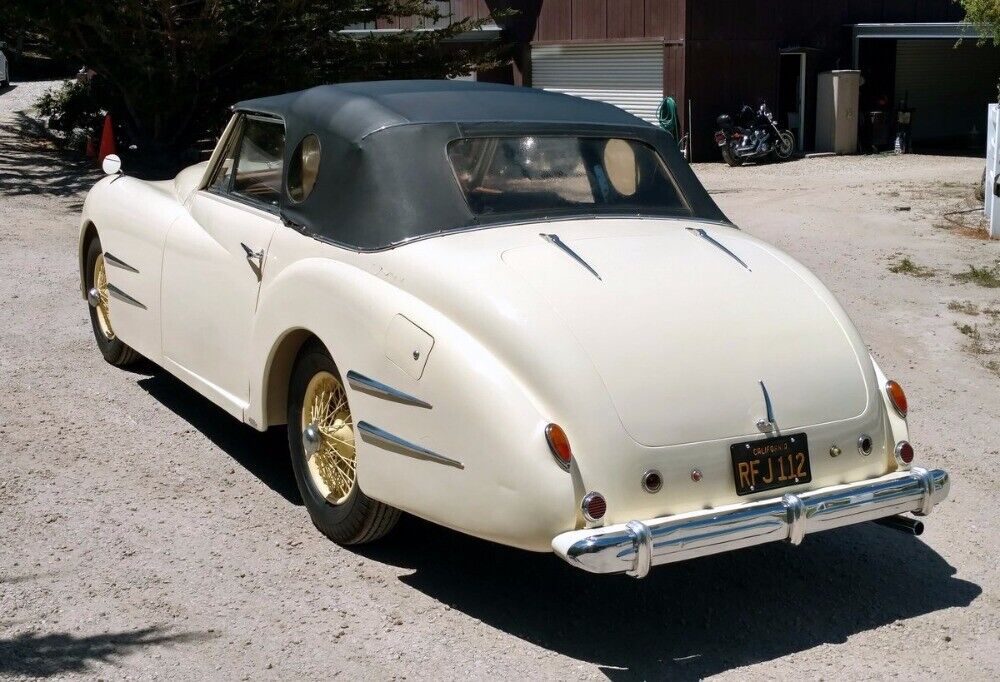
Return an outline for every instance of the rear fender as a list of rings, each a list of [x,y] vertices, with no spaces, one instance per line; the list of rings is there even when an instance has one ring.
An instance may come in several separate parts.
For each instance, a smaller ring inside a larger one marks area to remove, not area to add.
[[[252,347],[252,367],[260,368],[251,377],[251,402],[245,418],[264,427],[286,421],[268,396],[275,388],[270,377],[280,359],[281,342],[306,329],[327,347],[343,378],[351,370],[431,404],[430,409],[390,400],[347,386],[347,393],[355,423],[365,422],[458,463],[457,467],[413,457],[357,437],[359,484],[368,496],[439,524],[494,541],[537,551],[551,551],[551,537],[576,525],[573,478],[555,463],[544,440],[545,420],[527,390],[493,354],[454,322],[419,300],[373,274],[337,259],[312,257],[293,262],[262,287]],[[408,371],[388,358],[386,338],[391,325],[400,323],[400,316],[434,338],[422,373]],[[279,370],[276,381],[288,380]]]

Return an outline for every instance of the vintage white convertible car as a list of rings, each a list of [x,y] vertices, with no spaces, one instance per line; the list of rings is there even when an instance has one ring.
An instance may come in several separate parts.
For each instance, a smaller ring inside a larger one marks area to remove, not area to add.
[[[115,366],[145,356],[255,430],[285,424],[298,487],[316,527],[340,544],[368,542],[388,533],[402,510],[475,536],[530,550],[551,551],[586,571],[646,576],[651,566],[777,540],[800,543],[805,534],[875,519],[917,535],[923,526],[900,513],[928,514],[950,489],[947,472],[911,466],[904,392],[877,367],[850,320],[823,284],[789,256],[733,227],[696,179],[667,134],[612,106],[531,89],[477,83],[416,81],[337,85],[239,103],[210,161],[184,170],[171,182],[146,182],[120,174],[115,160],[85,202],[79,243],[82,284],[100,351]]]

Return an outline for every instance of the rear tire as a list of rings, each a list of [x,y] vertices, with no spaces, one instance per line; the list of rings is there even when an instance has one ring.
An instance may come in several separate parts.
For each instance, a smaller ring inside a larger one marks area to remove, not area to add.
[[[310,342],[303,348],[295,362],[290,383],[287,419],[289,449],[297,485],[314,525],[327,537],[341,545],[361,544],[374,541],[386,535],[396,524],[400,515],[399,510],[370,498],[364,494],[357,482],[354,440],[355,430],[342,379],[330,355],[319,342]],[[311,435],[312,455],[306,454],[307,440],[306,427],[315,427]]]
[[[89,305],[90,318],[97,345],[105,360],[116,367],[124,367],[133,364],[142,357],[137,352],[118,338],[111,324],[103,253],[100,241],[96,236],[88,243],[85,259],[85,285],[87,293],[95,288],[99,290],[101,303],[97,306]],[[95,285],[95,281],[99,278],[103,280]]]
[[[731,167],[737,167],[742,166],[743,162],[742,158],[739,157],[734,154],[728,145],[726,145],[721,147],[722,156],[724,161]]]

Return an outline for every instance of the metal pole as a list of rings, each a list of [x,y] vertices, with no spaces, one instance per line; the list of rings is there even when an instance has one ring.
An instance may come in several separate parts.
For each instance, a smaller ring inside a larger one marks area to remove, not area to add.
[[[692,102],[690,98],[688,98],[688,115],[687,119],[688,139],[688,163],[692,163],[694,156],[693,133]]]

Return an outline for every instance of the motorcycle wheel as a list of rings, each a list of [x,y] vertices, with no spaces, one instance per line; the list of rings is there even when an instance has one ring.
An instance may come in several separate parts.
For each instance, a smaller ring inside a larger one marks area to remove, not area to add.
[[[778,160],[784,161],[791,157],[795,149],[795,138],[789,130],[781,131],[778,143],[775,146],[773,153]]]
[[[725,145],[720,148],[724,161],[731,167],[738,167],[743,164],[743,160],[734,154],[729,146]]]

